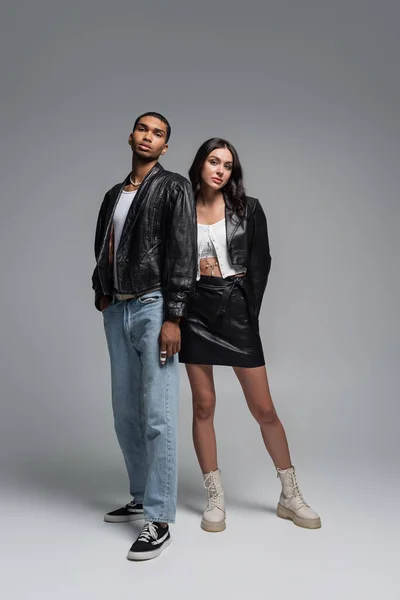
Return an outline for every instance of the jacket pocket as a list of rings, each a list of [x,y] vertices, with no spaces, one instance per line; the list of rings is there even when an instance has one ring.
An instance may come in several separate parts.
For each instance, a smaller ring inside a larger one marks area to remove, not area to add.
[[[165,240],[161,239],[160,240],[155,243],[157,244],[155,244],[141,256],[140,260],[140,264],[141,264],[146,260],[148,260],[149,255],[155,251],[164,241]]]

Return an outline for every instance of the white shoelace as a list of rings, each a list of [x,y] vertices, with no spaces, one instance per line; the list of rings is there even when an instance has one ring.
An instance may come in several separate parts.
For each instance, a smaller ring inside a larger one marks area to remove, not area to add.
[[[309,506],[304,499],[300,490],[296,475],[294,471],[295,470],[293,470],[289,472],[290,481],[291,483],[293,496],[298,500],[301,506]]]
[[[215,479],[213,472],[210,472],[204,481],[204,486],[208,492],[208,509],[214,509],[212,508],[217,507],[223,511],[222,502],[222,495],[220,490]]]
[[[157,540],[158,536],[156,528],[152,522],[145,522],[144,527],[143,525],[142,531],[137,541],[142,541],[149,542],[151,538],[155,540]]]

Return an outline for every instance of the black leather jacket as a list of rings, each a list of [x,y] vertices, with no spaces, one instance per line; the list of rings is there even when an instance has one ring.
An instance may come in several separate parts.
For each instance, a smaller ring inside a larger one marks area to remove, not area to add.
[[[123,230],[117,252],[117,282],[113,283],[114,238],[113,223],[113,214],[122,190],[129,181],[129,175],[123,182],[116,185],[106,193],[98,217],[95,239],[95,255],[97,264],[93,273],[92,282],[95,293],[95,305],[99,310],[99,300],[104,295],[112,295],[115,287],[120,293],[140,294],[158,288],[162,289],[165,302],[165,318],[185,316],[188,298],[194,287],[196,278],[197,236],[195,203],[190,183],[180,175],[165,170],[157,163],[144,179],[129,210]]]
[[[251,197],[246,197],[246,214],[242,219],[233,211],[229,200],[225,195],[225,214],[228,251],[232,264],[246,266],[248,278],[254,295],[252,308],[255,315],[259,316],[262,300],[266,287],[271,264],[271,260],[266,217],[259,201]]]

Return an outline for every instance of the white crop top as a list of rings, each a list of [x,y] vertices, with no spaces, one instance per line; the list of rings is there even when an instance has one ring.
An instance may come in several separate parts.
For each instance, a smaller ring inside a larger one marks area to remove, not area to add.
[[[238,265],[232,265],[229,255],[227,246],[225,218],[211,225],[207,225],[198,223],[197,229],[198,233],[198,265],[197,280],[200,280],[200,260],[204,258],[209,258],[213,257],[217,258],[220,271],[223,278],[237,274],[246,272],[246,267]]]

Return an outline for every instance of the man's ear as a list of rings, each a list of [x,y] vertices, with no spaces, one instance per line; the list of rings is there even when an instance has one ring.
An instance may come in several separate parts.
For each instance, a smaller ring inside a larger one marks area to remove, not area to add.
[[[129,136],[128,141],[129,146],[132,146],[133,140],[133,133],[131,132]]]
[[[163,155],[167,152],[168,148],[168,144],[166,144],[163,149],[161,153],[161,155]]]

